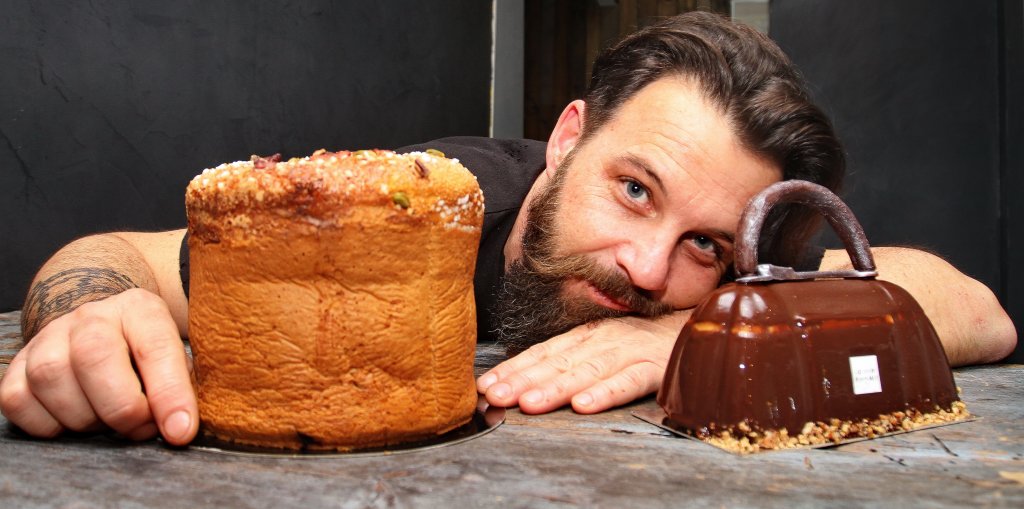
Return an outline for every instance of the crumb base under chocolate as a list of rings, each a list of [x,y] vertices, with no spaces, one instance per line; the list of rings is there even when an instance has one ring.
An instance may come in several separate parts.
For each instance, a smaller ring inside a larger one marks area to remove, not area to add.
[[[846,421],[832,418],[829,422],[807,422],[799,433],[794,436],[785,428],[774,430],[757,430],[744,421],[730,429],[697,438],[717,447],[739,454],[748,454],[762,451],[787,449],[835,444],[856,438],[874,438],[893,433],[910,431],[920,428],[970,419],[971,415],[962,401],[954,401],[948,410],[937,407],[934,412],[924,412],[914,409],[879,415],[878,419],[862,419],[858,421]]]

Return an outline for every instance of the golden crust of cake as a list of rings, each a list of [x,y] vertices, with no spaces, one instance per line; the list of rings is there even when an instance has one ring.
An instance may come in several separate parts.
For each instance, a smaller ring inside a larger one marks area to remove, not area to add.
[[[222,440],[270,448],[348,450],[420,440],[457,428],[472,418],[477,399],[473,373],[476,332],[473,275],[483,215],[483,197],[473,176],[455,161],[434,153],[397,154],[383,151],[319,152],[310,157],[280,162],[265,158],[225,165],[202,173],[188,187],[190,270],[189,335],[195,357],[194,374],[203,431]]]
[[[277,156],[265,157],[253,156],[250,160],[227,163],[205,170],[191,181],[186,190],[186,203],[191,234],[216,239],[224,228],[248,228],[248,216],[255,211],[270,210],[320,226],[343,221],[353,205],[374,205],[390,207],[412,218],[434,222],[450,228],[479,229],[482,223],[484,198],[472,174],[455,159],[448,159],[440,152],[432,150],[402,154],[384,150],[370,150],[330,152],[318,149],[312,156],[279,161]]]

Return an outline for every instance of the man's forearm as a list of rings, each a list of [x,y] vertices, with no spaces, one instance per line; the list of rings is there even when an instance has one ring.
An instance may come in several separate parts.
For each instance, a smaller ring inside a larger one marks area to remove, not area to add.
[[[998,361],[1010,353],[1016,344],[1016,332],[1013,324],[994,295],[987,287],[962,273],[940,258],[924,251],[908,248],[872,248],[880,278],[898,284],[910,293],[921,306],[934,326],[952,366]],[[821,267],[825,271],[849,267],[849,256],[843,251],[827,251]]]
[[[23,338],[29,340],[51,321],[88,302],[99,300],[132,288],[141,288],[157,292],[155,278],[139,252],[129,243],[113,234],[86,237],[70,243],[51,257],[36,275],[30,287],[22,312],[21,322]]]

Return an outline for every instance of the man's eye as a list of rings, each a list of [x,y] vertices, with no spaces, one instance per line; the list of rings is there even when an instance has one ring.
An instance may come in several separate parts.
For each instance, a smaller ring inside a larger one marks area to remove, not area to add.
[[[692,240],[695,246],[699,249],[703,251],[717,251],[718,247],[716,243],[709,237],[701,235],[695,235]]]
[[[623,182],[625,188],[625,192],[628,197],[639,202],[646,202],[649,198],[648,190],[641,184],[632,180],[627,180]]]

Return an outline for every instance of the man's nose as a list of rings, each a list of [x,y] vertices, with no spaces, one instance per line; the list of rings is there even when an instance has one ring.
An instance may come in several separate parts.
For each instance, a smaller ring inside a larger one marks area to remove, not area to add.
[[[654,238],[651,239],[635,239],[622,245],[617,254],[617,263],[627,274],[633,285],[641,289],[651,292],[660,292],[667,289],[671,259],[676,243]]]

